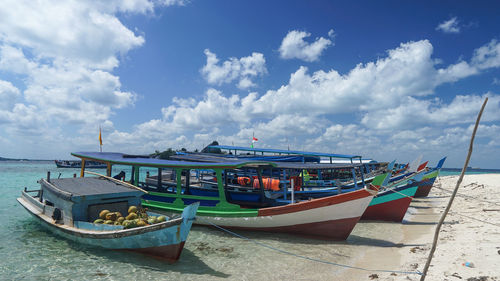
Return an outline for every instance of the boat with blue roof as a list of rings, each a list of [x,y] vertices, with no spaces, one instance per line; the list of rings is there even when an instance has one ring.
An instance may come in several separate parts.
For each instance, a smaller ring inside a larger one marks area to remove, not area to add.
[[[51,179],[49,172],[47,178],[39,181],[41,188],[32,190],[25,189],[17,200],[43,227],[61,237],[83,244],[107,249],[135,251],[173,262],[178,261],[194,220],[199,203],[188,205],[177,215],[160,218],[161,214],[155,214],[144,209],[140,202],[144,191],[119,180],[105,176]],[[119,223],[118,214],[129,214]],[[140,216],[151,218],[147,224]],[[143,212],[136,213],[137,208]],[[104,214],[107,220],[102,220]]]

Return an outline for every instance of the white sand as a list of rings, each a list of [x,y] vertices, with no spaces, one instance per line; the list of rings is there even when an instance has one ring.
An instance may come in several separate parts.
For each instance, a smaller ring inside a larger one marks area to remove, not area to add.
[[[441,229],[439,236],[438,244],[427,275],[426,280],[500,280],[500,174],[482,174],[478,175],[465,175],[457,195]],[[448,202],[450,195],[456,184],[459,176],[445,176],[437,179],[428,197],[414,199],[408,212],[403,225],[405,236],[401,239],[399,247],[382,248],[378,247],[366,251],[365,256],[355,265],[375,269],[391,269],[405,271],[422,271],[428,257],[437,223]],[[348,270],[337,280],[421,280],[419,275],[407,274]],[[471,262],[474,267],[466,267],[461,264]],[[469,198],[461,195],[473,197]]]

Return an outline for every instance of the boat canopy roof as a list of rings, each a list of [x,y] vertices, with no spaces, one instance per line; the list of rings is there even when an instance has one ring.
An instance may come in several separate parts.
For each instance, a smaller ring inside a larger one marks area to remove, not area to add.
[[[110,152],[75,152],[70,155],[86,160],[91,160],[105,163],[132,166],[139,166],[161,168],[179,168],[218,169],[229,169],[245,167],[274,167],[277,165],[271,162],[257,161],[235,161],[219,163],[197,162],[178,161],[150,158],[144,155],[134,155]]]
[[[341,169],[350,169],[363,166],[359,163],[349,164],[351,163],[311,163],[283,162],[279,162],[277,163],[276,164],[276,168],[281,169],[305,169],[318,170]]]
[[[280,161],[276,161],[273,168],[290,169],[342,169],[349,168],[349,169],[362,166],[362,163],[352,163],[354,164],[344,162],[342,163],[321,163],[307,162],[305,163],[297,161],[296,162]],[[240,161],[236,158],[230,158],[222,156],[213,155],[197,154],[180,154],[178,155],[171,156],[171,158],[179,160],[190,161],[210,162],[227,163],[233,163],[236,161]],[[267,161],[273,161],[272,159]]]
[[[353,159],[357,159],[357,158],[361,159],[361,156],[357,155],[350,155],[336,154],[316,152],[299,151],[293,150],[270,149],[262,148],[253,148],[236,146],[218,145],[212,145],[208,148],[223,149],[228,150],[256,152],[268,153],[281,154],[290,154],[310,156],[314,156],[334,158]]]
[[[54,179],[50,180],[50,184],[57,188],[57,190],[51,189],[57,193],[66,193],[70,195],[70,197],[75,198],[89,196],[106,196],[119,194],[122,195],[140,197],[144,192],[107,180],[93,177],[87,178],[70,178]]]
[[[252,155],[237,155],[221,154],[199,153],[182,153],[170,156],[171,159],[187,161],[210,162],[223,162],[246,161],[254,161],[277,162],[304,162],[304,160],[313,160],[306,157],[298,155],[283,155],[279,156],[273,155],[274,156],[268,155],[261,156],[259,155],[256,156]]]

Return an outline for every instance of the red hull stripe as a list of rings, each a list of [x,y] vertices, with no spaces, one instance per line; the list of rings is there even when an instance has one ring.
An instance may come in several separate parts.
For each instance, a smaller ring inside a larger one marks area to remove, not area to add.
[[[432,183],[431,185],[425,185],[419,186],[416,192],[414,197],[424,197],[428,196],[432,187]]]
[[[155,247],[135,249],[129,249],[132,251],[139,252],[143,254],[154,256],[155,258],[159,258],[165,260],[170,263],[172,263],[178,260],[180,256],[184,246],[185,242],[181,242],[180,244],[175,244]]]
[[[297,203],[274,207],[259,209],[258,216],[270,216],[298,212],[332,205],[342,203],[349,201],[364,198],[372,195],[369,192],[363,189],[358,190],[342,194],[315,199],[309,201],[305,201]]]
[[[318,222],[287,226],[260,228],[230,227],[232,229],[236,229],[252,231],[278,232],[287,233],[318,239],[333,240],[346,240],[360,218],[359,216],[354,218],[350,218]]]
[[[412,198],[405,197],[387,202],[371,206],[367,208],[361,218],[363,220],[379,220],[388,221],[401,222],[412,200]]]
[[[433,178],[424,180],[422,184],[419,184],[419,186],[414,196],[415,197],[424,197],[428,196],[436,178],[435,177]]]

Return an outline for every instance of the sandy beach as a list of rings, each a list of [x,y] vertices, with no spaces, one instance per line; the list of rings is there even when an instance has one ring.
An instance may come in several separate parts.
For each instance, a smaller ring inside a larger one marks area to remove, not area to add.
[[[465,176],[440,232],[438,245],[427,275],[426,280],[500,280],[500,196],[498,192],[500,188],[500,174],[479,174]],[[399,271],[422,271],[430,250],[436,225],[458,180],[458,176],[445,176],[437,179],[429,196],[425,198],[417,198],[413,200],[402,225],[404,234],[400,241],[392,247],[377,247],[369,249],[356,265],[360,267],[374,269],[389,269]],[[337,280],[419,280],[421,275],[370,271],[348,270]],[[468,262],[471,266],[464,266]]]

